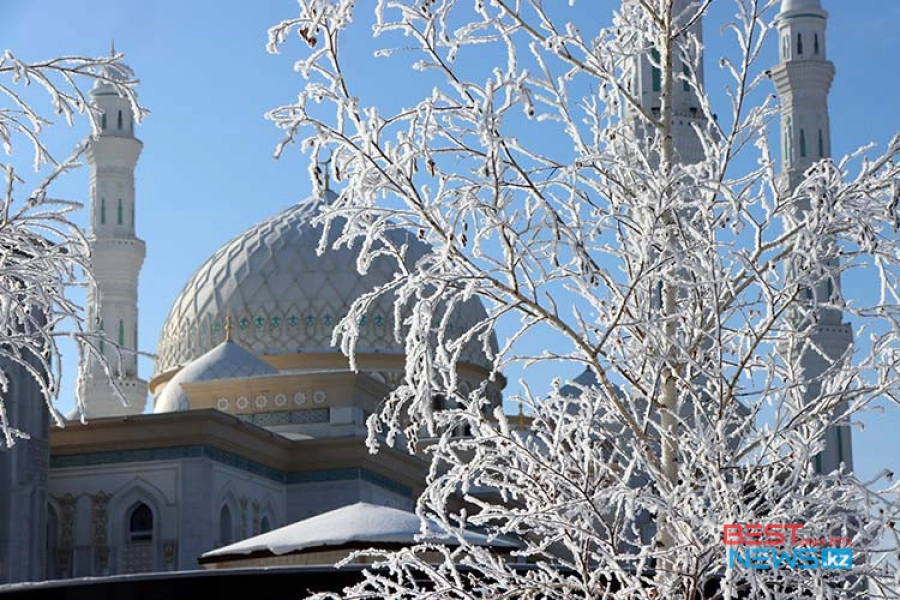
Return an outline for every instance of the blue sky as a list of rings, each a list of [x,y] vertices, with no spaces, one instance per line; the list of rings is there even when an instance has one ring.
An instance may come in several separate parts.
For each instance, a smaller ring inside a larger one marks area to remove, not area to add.
[[[143,350],[152,352],[169,307],[192,272],[223,243],[255,223],[310,195],[305,156],[292,149],[278,162],[271,157],[280,133],[262,117],[267,110],[294,100],[303,83],[291,67],[301,48],[293,41],[280,56],[265,53],[267,27],[296,14],[296,3],[291,0],[64,0],[3,0],[0,4],[0,40],[21,59],[38,60],[64,54],[103,54],[113,39],[141,80],[141,101],[153,111],[137,131],[145,146],[137,171],[137,229],[147,243],[147,256],[140,281],[140,328]],[[885,0],[823,0],[830,13],[828,51],[838,70],[831,98],[834,155],[843,155],[870,141],[882,144],[900,128],[900,113],[897,109],[900,38],[894,32],[900,20],[900,2]],[[394,103],[405,94],[422,88],[420,80],[397,68],[398,62],[371,58],[365,39],[352,40],[347,49],[359,56],[345,64],[370,103]],[[895,410],[865,419],[866,431],[853,434],[857,468],[865,476],[889,466],[900,473],[900,414]],[[83,169],[59,183],[55,195],[87,201],[87,169]],[[73,131],[60,126],[52,131],[51,144],[62,155],[89,131],[84,121]],[[581,18],[605,23],[619,0],[592,0],[580,2]],[[708,21],[705,32],[708,45],[707,81],[713,83],[718,26]],[[71,379],[64,389],[60,407],[66,411],[71,405]],[[528,377],[539,392],[547,387],[538,374]],[[149,377],[153,365],[146,359],[141,366],[142,376]],[[715,9],[730,8],[728,1],[717,0]],[[86,224],[86,209],[78,219]],[[774,65],[775,47],[768,54]]]

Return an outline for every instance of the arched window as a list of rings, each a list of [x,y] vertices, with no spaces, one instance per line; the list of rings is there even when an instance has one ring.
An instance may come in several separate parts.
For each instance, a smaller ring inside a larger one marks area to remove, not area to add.
[[[119,110],[117,116],[117,129],[121,130],[123,127],[123,117],[122,112],[123,111]]]
[[[222,508],[220,512],[219,535],[221,545],[226,545],[232,543],[233,539],[233,524],[232,515],[229,507],[226,503]]]
[[[846,458],[844,454],[844,448],[842,432],[842,428],[838,428],[836,432],[837,451],[838,457],[839,462],[846,462]]]
[[[683,81],[683,92],[691,92],[691,86],[689,80],[691,72],[689,67],[686,63],[683,66],[683,74],[685,78]]]
[[[267,516],[264,516],[260,523],[260,532],[261,534],[269,532],[271,529],[271,525],[269,520]]]
[[[803,47],[802,34],[798,32],[797,37],[797,51],[798,55],[802,55],[803,53]]]
[[[824,140],[823,133],[822,129],[818,129],[818,152],[820,158],[824,157],[825,152],[824,151]]]
[[[150,508],[142,502],[136,505],[132,510],[128,518],[128,542],[132,543],[137,542],[147,542],[152,541],[153,535],[153,514]]]
[[[814,33],[814,53],[815,55],[819,55],[820,50],[819,45],[819,38],[818,33]]]
[[[125,335],[124,324],[122,319],[119,320],[118,335],[118,342],[119,346],[125,346]]]
[[[106,207],[105,198],[101,197],[100,214],[100,222],[101,224],[105,224],[106,220]]]
[[[102,130],[106,130],[107,126],[107,118],[105,113],[101,115],[101,128]]]
[[[154,538],[154,513],[146,503],[139,501],[130,508],[125,514],[124,543],[120,557],[119,570],[123,573],[134,573],[149,572],[156,569],[156,546]]]
[[[123,203],[121,198],[119,197],[117,207],[117,224],[122,225],[124,220],[123,217],[124,213],[123,208]]]
[[[785,121],[784,136],[784,163],[789,166],[793,159],[792,138],[793,133],[792,130],[792,120],[789,116]]]
[[[651,75],[652,81],[652,91],[657,92],[661,92],[661,72],[658,66],[660,59],[660,53],[654,48],[651,52],[651,57],[652,71]]]
[[[800,131],[800,157],[807,157],[807,151],[805,135],[805,132],[802,128]]]

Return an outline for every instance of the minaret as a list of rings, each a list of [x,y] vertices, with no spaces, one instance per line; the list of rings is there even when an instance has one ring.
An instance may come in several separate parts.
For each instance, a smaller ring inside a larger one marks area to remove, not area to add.
[[[826,28],[828,13],[822,9],[820,0],[783,0],[781,11],[776,20],[779,39],[780,62],[772,73],[782,105],[781,132],[783,184],[786,191],[794,190],[802,180],[804,172],[816,162],[831,155],[831,146],[828,97],[835,72],[834,66],[826,57]],[[810,335],[815,345],[823,349],[828,358],[810,351],[802,357],[803,373],[812,380],[807,395],[811,400],[820,394],[819,377],[851,347],[853,333],[838,309],[819,308],[815,322],[810,324]],[[822,473],[829,473],[843,464],[852,471],[851,431],[847,425],[828,428],[824,452],[815,457],[815,468]],[[810,301],[825,301],[840,290],[840,279],[836,269],[829,269],[834,275],[807,293]],[[806,209],[800,205],[799,212]]]
[[[675,79],[672,92],[673,121],[672,125],[673,143],[677,159],[684,164],[698,163],[705,156],[694,127],[705,128],[705,120],[697,93],[686,81]],[[645,112],[654,117],[660,117],[662,85],[663,80],[659,66],[660,58],[658,50],[651,48],[640,60],[636,70],[634,92]],[[698,83],[702,88],[704,81],[702,45],[702,19],[698,18],[691,25],[692,41],[696,41],[696,46],[679,46],[673,58],[674,71],[678,73],[691,74],[696,70],[695,76]],[[693,15],[698,4],[692,0],[673,0],[673,15],[677,22],[684,22]],[[684,35],[680,39],[687,39]]]
[[[90,141],[86,155],[90,165],[90,240],[97,289],[88,294],[88,316],[91,330],[103,334],[107,340],[100,344],[115,377],[121,373],[118,383],[127,401],[127,407],[115,395],[102,368],[95,359],[89,367],[85,390],[86,409],[89,418],[142,413],[147,399],[147,382],[138,377],[137,363],[138,333],[137,289],[139,273],[145,256],[145,242],[135,235],[135,194],[134,171],[143,143],[134,136],[134,115],[129,100],[118,95],[112,85],[98,81],[90,93],[92,105],[101,110],[99,134]]]

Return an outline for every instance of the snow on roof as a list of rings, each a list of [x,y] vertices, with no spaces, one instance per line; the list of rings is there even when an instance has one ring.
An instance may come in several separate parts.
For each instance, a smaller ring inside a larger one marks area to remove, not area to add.
[[[361,544],[398,543],[411,545],[420,541],[421,526],[419,517],[411,512],[394,508],[361,502],[324,513],[203,554],[202,559],[234,555],[245,555],[257,552],[268,552],[278,555],[325,546],[336,546],[350,543]],[[512,549],[519,546],[512,539],[499,539],[489,540],[486,535],[470,531],[465,534],[466,541],[475,545]],[[433,536],[426,539],[456,546],[456,538]],[[436,523],[433,530],[440,531]]]

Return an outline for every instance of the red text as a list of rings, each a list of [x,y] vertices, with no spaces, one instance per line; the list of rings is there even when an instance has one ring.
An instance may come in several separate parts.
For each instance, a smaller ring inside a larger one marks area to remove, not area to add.
[[[731,545],[754,546],[778,546],[786,544],[788,537],[787,532],[790,532],[790,545],[796,545],[798,541],[797,532],[803,528],[803,524],[724,524],[723,529],[724,543],[727,547]]]

